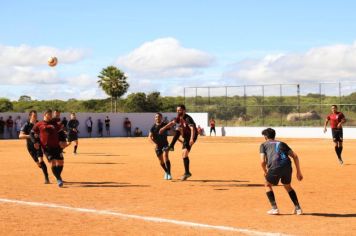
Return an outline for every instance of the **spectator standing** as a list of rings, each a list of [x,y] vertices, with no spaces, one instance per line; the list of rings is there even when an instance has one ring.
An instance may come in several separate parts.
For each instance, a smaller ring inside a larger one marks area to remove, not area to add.
[[[15,121],[15,125],[16,135],[17,133],[16,137],[19,137],[20,132],[22,127],[22,123],[21,116],[17,116],[16,120]]]
[[[214,118],[211,118],[209,124],[210,122],[210,137],[213,130],[214,131],[214,135],[216,136],[215,123],[215,122]]]
[[[92,131],[93,123],[91,118],[90,116],[86,122],[87,131],[90,138],[92,135]]]
[[[13,130],[14,122],[12,118],[12,116],[8,116],[10,117],[6,120],[6,124],[8,135],[9,133],[9,138],[11,138],[12,140],[13,136]]]
[[[4,122],[3,117],[0,117],[0,139],[3,139],[4,138],[5,124],[5,120]]]
[[[131,120],[130,122],[129,118],[126,117],[124,123],[124,128],[126,132],[126,135],[127,137],[131,137]]]
[[[112,135],[110,133],[110,120],[108,116],[106,116],[104,123],[105,121],[105,127],[107,136],[108,136]]]
[[[98,133],[100,137],[103,137],[103,123],[100,118],[99,120],[98,118]]]

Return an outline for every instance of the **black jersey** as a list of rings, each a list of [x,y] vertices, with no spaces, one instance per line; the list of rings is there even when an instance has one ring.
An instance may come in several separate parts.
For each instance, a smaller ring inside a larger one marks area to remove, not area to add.
[[[175,118],[175,122],[178,123],[183,130],[183,134],[182,135],[185,139],[190,138],[191,134],[191,130],[190,127],[194,127],[193,128],[195,132],[195,136],[199,135],[198,134],[197,130],[196,125],[192,117],[187,114],[186,113],[183,117],[179,117]]]
[[[77,133],[78,131],[79,121],[76,119],[71,119],[70,121],[69,119],[68,126],[68,130],[69,132],[73,132]]]
[[[290,167],[291,165],[291,161],[289,157],[289,152],[290,154],[291,148],[285,143],[280,141],[274,140],[272,141],[267,141],[261,144],[260,147],[260,153],[265,155],[267,158],[267,165],[268,169],[274,169],[284,167]]]
[[[153,141],[160,147],[163,147],[168,145],[168,141],[167,138],[168,134],[167,131],[165,131],[161,134],[159,134],[159,130],[168,124],[164,122],[160,123],[162,124],[155,124],[151,127],[150,132],[151,132],[153,137]]]
[[[26,121],[26,122],[21,128],[20,132],[22,132],[26,135],[30,135],[31,132],[34,125],[34,124],[29,121]],[[30,138],[28,138],[26,139],[27,145],[28,150],[33,150],[34,148],[34,143],[32,142]]]

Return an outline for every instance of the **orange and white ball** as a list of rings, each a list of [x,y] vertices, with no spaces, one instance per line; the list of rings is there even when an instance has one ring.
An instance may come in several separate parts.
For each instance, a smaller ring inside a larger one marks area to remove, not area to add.
[[[57,57],[53,56],[49,58],[48,59],[48,65],[52,67],[56,66],[58,62],[58,61]]]

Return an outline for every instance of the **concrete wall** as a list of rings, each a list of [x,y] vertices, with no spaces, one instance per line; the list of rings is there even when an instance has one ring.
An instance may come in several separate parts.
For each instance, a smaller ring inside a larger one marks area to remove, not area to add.
[[[92,118],[93,124],[93,128],[92,137],[98,136],[98,128],[97,123],[100,118],[103,122],[108,115],[110,119],[111,129],[111,137],[117,137],[126,136],[123,125],[124,120],[127,116],[131,122],[132,126],[132,134],[135,128],[135,127],[139,127],[143,132],[143,136],[147,136],[150,129],[154,122],[154,117],[155,113],[76,113],[77,118],[80,122],[79,131],[79,137],[88,137],[85,123],[89,116]],[[208,113],[188,113],[195,121],[197,125],[206,125],[208,118]],[[0,113],[0,117],[2,117],[5,121],[10,115],[15,122],[16,116],[21,116],[23,123],[27,120],[28,114],[26,113]],[[168,117],[169,121],[175,117],[176,117],[176,113],[162,113],[164,117]],[[61,113],[61,118],[66,117],[68,121],[70,117],[70,113]],[[4,137],[9,139],[9,135],[5,127],[5,132]],[[38,114],[38,119],[42,120],[44,114]],[[106,136],[105,125],[104,127],[104,136]],[[13,130],[13,136],[15,139],[15,130]]]
[[[286,138],[331,138],[331,130],[329,126],[326,133],[323,132],[323,127],[270,127],[276,130],[277,137]],[[216,131],[217,136],[224,136],[247,137],[262,137],[261,133],[263,129],[268,127],[216,127]],[[356,139],[356,128],[343,127],[344,139]],[[210,127],[204,127],[206,135],[210,135],[209,134]]]

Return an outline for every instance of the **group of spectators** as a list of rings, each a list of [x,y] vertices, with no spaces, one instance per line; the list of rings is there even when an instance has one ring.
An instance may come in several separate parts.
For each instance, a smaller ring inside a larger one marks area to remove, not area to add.
[[[19,136],[22,125],[26,122],[21,119],[21,116],[17,116],[17,117],[14,121],[11,115],[4,121],[4,117],[0,117],[0,139],[2,139],[6,136],[11,139],[20,137]],[[99,118],[96,122],[97,133],[99,137],[104,137],[104,128],[105,130],[106,136],[111,136],[110,129],[110,119],[107,115],[104,120]],[[135,137],[139,137],[143,136],[143,132],[139,127],[135,127],[132,133],[132,125],[130,120],[126,117],[123,123],[124,133],[125,131],[125,136],[130,137],[134,136]],[[93,117],[89,117],[85,122],[86,130],[89,137],[93,137],[92,136],[94,129],[94,122],[92,118]],[[66,130],[68,123],[68,119],[64,116],[61,121]]]

